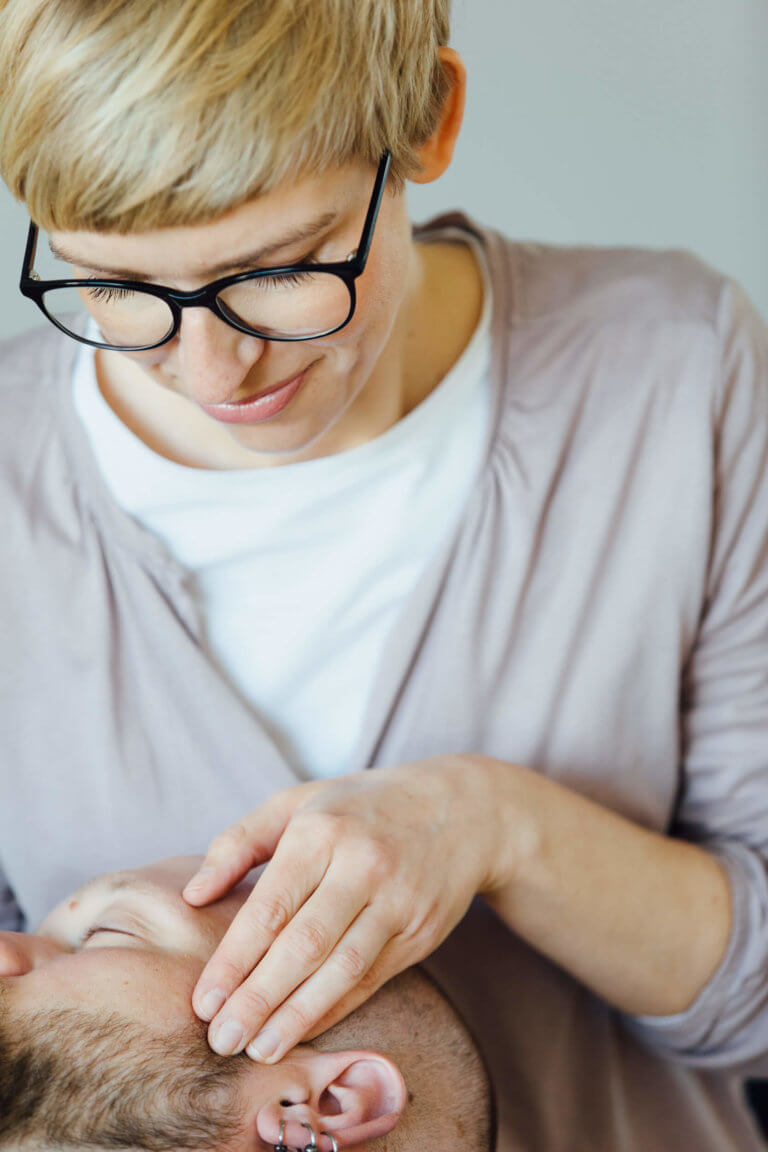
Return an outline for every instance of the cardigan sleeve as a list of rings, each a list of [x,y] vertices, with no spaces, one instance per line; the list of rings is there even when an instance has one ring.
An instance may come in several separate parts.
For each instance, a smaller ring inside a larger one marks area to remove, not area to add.
[[[717,857],[727,871],[732,893],[732,928],[726,951],[715,973],[686,1010],[671,1016],[624,1015],[626,1027],[661,1055],[690,1066],[723,1068],[758,1059],[768,1069],[768,328],[738,284],[724,278],[717,314],[720,355],[716,370],[711,447],[714,479],[709,562],[704,605],[695,644],[683,673],[681,699],[681,782],[678,803],[669,834],[699,844]]]

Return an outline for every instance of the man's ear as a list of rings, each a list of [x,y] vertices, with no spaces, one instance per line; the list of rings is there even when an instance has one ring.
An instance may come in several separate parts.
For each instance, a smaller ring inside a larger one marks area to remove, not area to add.
[[[314,1128],[319,1152],[331,1152],[332,1146],[328,1137],[320,1137],[322,1131],[332,1134],[346,1152],[390,1132],[397,1124],[405,1107],[407,1092],[401,1073],[393,1062],[380,1054],[366,1050],[349,1050],[338,1052],[320,1052],[305,1048],[296,1048],[282,1063],[272,1066],[277,1075],[268,1099],[256,1113],[256,1128],[260,1140],[273,1147],[279,1143],[281,1121],[285,1121],[283,1145],[301,1149],[311,1142],[309,1129],[302,1126],[303,1120]],[[283,1078],[279,1074],[282,1067],[286,1071]]]

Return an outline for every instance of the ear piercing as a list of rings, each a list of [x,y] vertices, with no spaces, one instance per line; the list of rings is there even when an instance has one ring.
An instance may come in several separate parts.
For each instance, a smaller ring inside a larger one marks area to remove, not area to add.
[[[311,1125],[306,1122],[301,1122],[303,1126],[309,1130],[310,1134],[310,1143],[305,1147],[304,1152],[320,1152],[316,1144],[316,1140],[314,1131]]]
[[[305,1121],[300,1123],[309,1130],[310,1136],[310,1143],[305,1146],[303,1152],[319,1152],[314,1131],[311,1125]],[[290,1152],[290,1150],[283,1142],[286,1123],[283,1119],[280,1123],[278,1142],[274,1147],[274,1152]],[[332,1145],[332,1152],[339,1152],[338,1143],[333,1135],[325,1131],[321,1131],[321,1135],[325,1135],[329,1137]]]

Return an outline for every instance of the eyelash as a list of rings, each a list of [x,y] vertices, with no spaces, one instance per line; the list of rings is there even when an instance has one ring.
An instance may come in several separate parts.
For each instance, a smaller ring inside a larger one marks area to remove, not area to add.
[[[88,289],[89,296],[96,301],[104,301],[108,302],[115,299],[122,299],[131,294],[131,290],[99,286],[95,288]],[[278,281],[292,285],[300,283],[302,279],[302,273],[279,277],[267,276],[262,278],[265,283],[272,284]],[[315,265],[320,263],[313,254],[296,262],[302,264]],[[93,276],[88,279],[98,279],[101,277]]]
[[[101,932],[111,932],[117,934],[127,934],[115,930],[109,929],[99,926],[92,926],[86,930],[84,934],[80,937],[77,943],[78,947],[82,947],[91,937]]]
[[[124,298],[132,294],[129,290],[99,286],[98,288],[88,289],[88,293],[91,298],[96,301],[109,301]]]

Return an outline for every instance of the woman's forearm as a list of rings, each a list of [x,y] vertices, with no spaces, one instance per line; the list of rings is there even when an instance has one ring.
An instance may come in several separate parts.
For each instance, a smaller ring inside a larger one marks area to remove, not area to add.
[[[724,956],[731,929],[730,881],[717,859],[700,847],[647,830],[537,772],[481,757],[498,782],[501,835],[500,868],[484,898],[517,934],[618,1009],[633,1014],[670,1015],[687,1009],[711,977]]]

